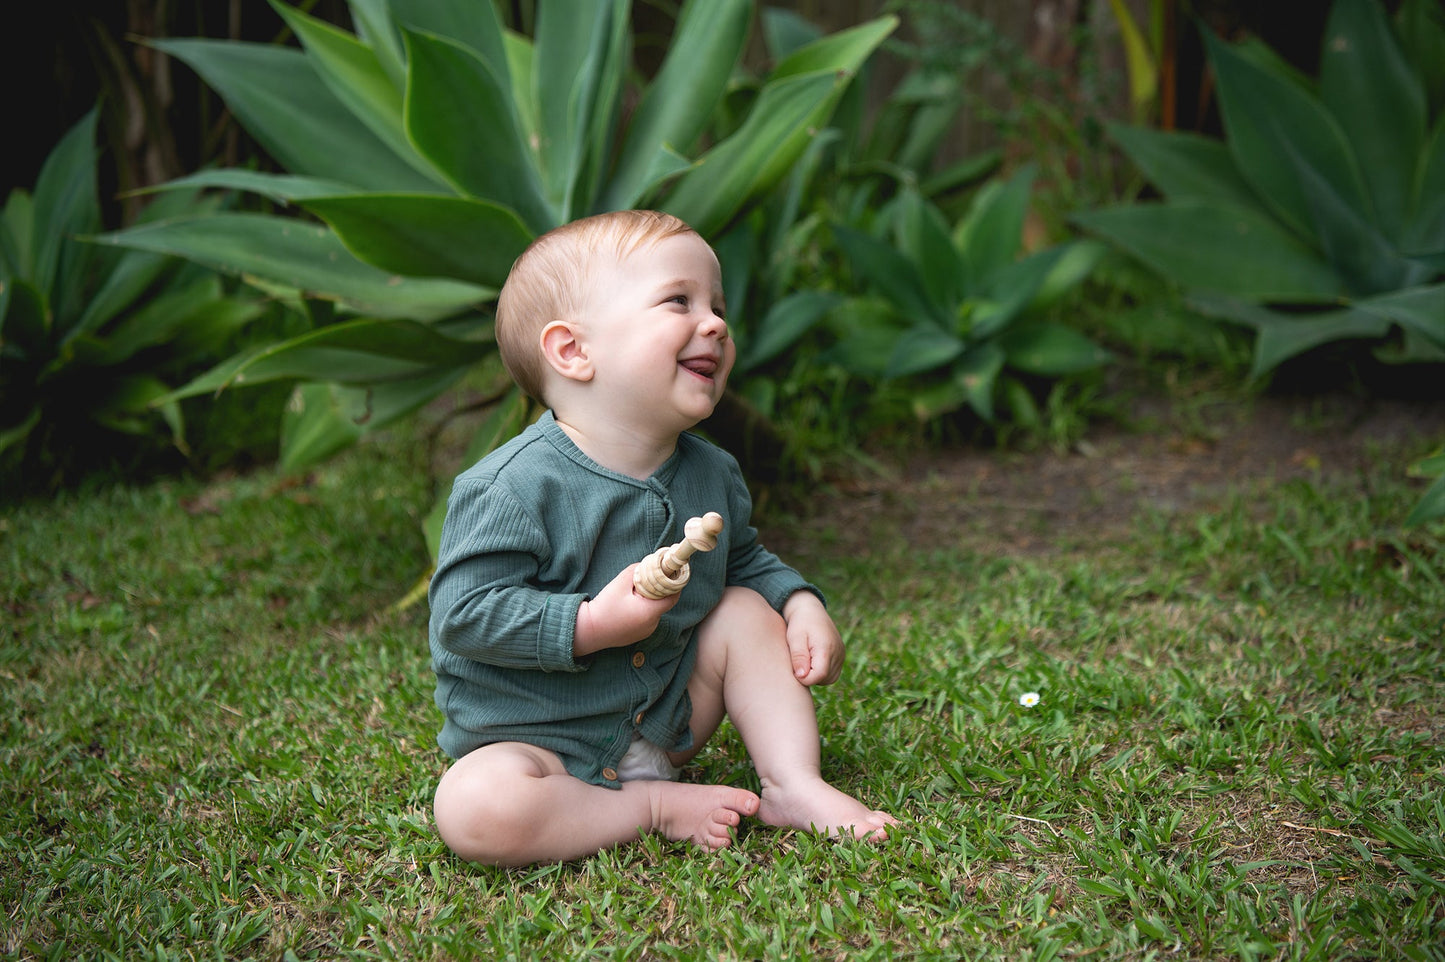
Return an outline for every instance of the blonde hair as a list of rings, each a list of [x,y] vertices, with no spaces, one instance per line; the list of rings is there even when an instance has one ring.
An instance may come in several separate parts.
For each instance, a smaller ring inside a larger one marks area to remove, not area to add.
[[[642,247],[673,236],[696,233],[689,225],[672,215],[651,210],[628,210],[600,214],[573,221],[537,237],[514,263],[499,294],[495,328],[500,356],[510,376],[527,395],[544,403],[543,390],[546,363],[541,353],[540,332],[552,321],[572,318],[584,311],[598,264],[618,261]]]

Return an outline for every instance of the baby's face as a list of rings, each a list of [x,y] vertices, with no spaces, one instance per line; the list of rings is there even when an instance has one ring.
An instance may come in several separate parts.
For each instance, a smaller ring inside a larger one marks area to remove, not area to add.
[[[605,416],[642,421],[639,425],[666,431],[683,431],[710,415],[722,395],[737,352],[727,330],[719,265],[710,247],[696,234],[682,234],[639,249],[600,272],[582,327],[594,373],[591,393]]]

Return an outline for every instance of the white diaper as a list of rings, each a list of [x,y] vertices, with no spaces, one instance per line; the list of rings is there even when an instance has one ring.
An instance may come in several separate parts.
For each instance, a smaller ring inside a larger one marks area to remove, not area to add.
[[[633,740],[628,750],[617,766],[618,781],[624,782],[636,780],[660,780],[675,781],[682,770],[672,764],[664,750],[643,738],[640,734],[634,733]]]

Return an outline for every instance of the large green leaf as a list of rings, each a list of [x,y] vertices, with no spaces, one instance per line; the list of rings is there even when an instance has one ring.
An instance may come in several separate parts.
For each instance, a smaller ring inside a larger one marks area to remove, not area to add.
[[[741,128],[702,156],[695,165],[681,175],[658,206],[683,219],[705,237],[721,232],[746,205],[765,193],[779,181],[816,136],[846,82],[846,78],[831,74],[795,77],[765,87]]]
[[[892,247],[870,236],[841,225],[834,225],[834,236],[857,275],[891,302],[901,315],[913,321],[928,320],[940,331],[952,329],[951,318],[937,305],[928,298],[927,289],[915,265]]]
[[[848,29],[824,36],[794,51],[778,63],[770,77],[770,81],[820,72],[840,70],[855,74],[882,42],[897,28],[899,21],[895,15],[886,15]]]
[[[894,344],[884,371],[884,378],[903,378],[947,366],[961,355],[967,347],[965,342],[953,334],[930,325],[922,324],[913,327],[904,332]]]
[[[1445,251],[1445,114],[1441,115],[1420,159],[1414,190],[1415,214],[1404,235],[1402,246],[1408,254],[1439,254]],[[1437,263],[1436,270],[1445,269]]]
[[[1387,238],[1398,240],[1410,210],[1416,164],[1428,129],[1426,96],[1419,79],[1400,50],[1383,5],[1377,0],[1336,0],[1332,5],[1322,48],[1320,87],[1322,100],[1338,122],[1357,157],[1379,229]]]
[[[897,233],[900,252],[918,268],[929,301],[950,310],[960,303],[966,295],[964,266],[958,251],[953,244],[949,227],[941,212],[922,197],[916,189],[906,188],[899,196]]]
[[[1220,292],[1250,299],[1321,303],[1337,301],[1346,294],[1342,280],[1317,253],[1265,215],[1246,208],[1198,201],[1186,201],[1107,208],[1080,213],[1073,218],[1078,224],[1124,248],[1137,258],[1187,288]]]
[[[1403,0],[1397,12],[1398,35],[1405,55],[1422,81],[1427,99],[1428,108],[1433,116],[1445,111],[1445,14],[1437,0]]]
[[[537,100],[544,189],[549,201],[565,220],[589,212],[573,199],[587,166],[586,153],[594,148],[605,154],[607,146],[591,143],[595,117],[601,114],[611,120],[612,100],[619,92],[617,85],[625,66],[615,43],[619,27],[626,28],[629,0],[551,0],[538,6],[535,36],[534,87]]]
[[[1169,200],[1219,200],[1239,206],[1253,206],[1259,202],[1252,189],[1240,175],[1228,148],[1220,141],[1197,134],[1175,131],[1163,131],[1150,128],[1113,125],[1109,128],[1111,135],[1151,184]]]
[[[458,367],[462,368],[495,352],[494,343],[489,339],[462,339],[446,336],[429,325],[408,321],[363,319],[320,328],[282,342],[261,347],[229,359],[172,393],[176,399],[214,393],[233,387],[248,386],[280,380],[326,381],[342,384],[363,385],[410,380]]]
[[[815,326],[839,301],[838,295],[828,292],[807,290],[796,292],[774,303],[759,323],[757,332],[742,345],[736,367],[739,372],[745,372],[768,362],[795,344],[797,340]]]
[[[68,311],[59,303],[68,295],[73,299],[80,294],[87,282],[84,269],[86,248],[72,240],[77,235],[94,231],[101,224],[95,170],[97,110],[93,109],[66,133],[48,155],[37,180],[33,200],[31,273],[29,279],[48,300],[55,319],[62,323],[72,322],[80,310]]]
[[[1298,182],[1308,202],[1314,234],[1325,257],[1355,296],[1366,296],[1422,281],[1427,277],[1428,268],[1412,263],[1402,256],[1376,223],[1349,204],[1321,177],[1313,166],[1289,144],[1285,144],[1286,157],[1296,172]]]
[[[634,112],[617,164],[600,200],[605,209],[623,209],[633,207],[657,178],[659,156],[666,159],[690,150],[708,123],[722,95],[747,38],[753,4],[750,0],[694,0],[683,8],[661,67]],[[662,167],[663,171],[676,170],[675,164]]]
[[[395,156],[400,157],[429,179],[434,175],[408,140],[402,117],[402,93],[387,74],[371,48],[346,32],[274,0],[269,1],[305,46],[309,61],[324,84],[349,111],[379,138]]]
[[[1361,213],[1370,210],[1359,170],[1342,128],[1320,102],[1291,78],[1263,68],[1258,58],[1249,56],[1205,31],[1209,57],[1218,81],[1219,100],[1229,147],[1243,176],[1282,221],[1305,237],[1312,236],[1314,216],[1293,164],[1285,159],[1290,148],[1303,157],[1344,202]]]
[[[1033,322],[1016,326],[1000,335],[999,344],[1006,354],[1008,366],[1019,371],[1042,376],[1062,376],[1096,368],[1108,362],[1112,355],[1083,334],[1071,328],[1052,322]]]
[[[310,197],[346,194],[355,189],[350,185],[327,179],[284,174],[276,174],[239,168],[206,169],[149,189],[162,192],[207,188],[244,191],[257,194],[287,207],[293,201]]]
[[[1445,283],[1392,292],[1356,302],[1354,307],[1362,312],[1393,322],[1431,342],[1437,350],[1445,350]]]
[[[439,189],[439,181],[424,176],[392,150],[348,110],[324,84],[302,51],[272,45],[195,39],[157,39],[149,44],[189,65],[218,92],[249,133],[290,173],[333,180],[360,188],[423,191]]]
[[[363,194],[343,197],[309,198],[301,203],[330,224],[346,246],[358,259],[387,271],[413,277],[447,277],[494,289],[500,288],[511,266],[533,237],[512,211],[487,201],[429,195]]]
[[[454,0],[388,0],[394,20],[403,27],[455,41],[475,53],[496,76],[503,89],[510,88],[503,28],[494,3],[471,3]]]
[[[293,288],[323,299],[336,301],[357,311],[378,316],[427,320],[443,317],[490,298],[492,290],[458,281],[401,277],[366,264],[353,257],[330,228],[296,220],[256,214],[224,213],[215,215],[140,226],[102,236],[99,240],[115,245],[187,258],[228,274],[257,277],[272,284]]]
[[[1022,231],[1028,208],[1034,174],[1033,166],[1027,165],[1017,170],[1007,181],[995,180],[985,185],[976,195],[965,218],[954,228],[954,242],[962,260],[965,277],[964,288],[971,293],[979,293],[986,289],[992,276],[1004,266],[1014,261],[1022,245]]]
[[[1391,321],[1354,307],[1300,314],[1287,314],[1234,298],[1198,296],[1190,299],[1191,306],[1205,315],[1229,320],[1256,330],[1255,352],[1250,377],[1259,377],[1291,358],[1317,347],[1341,340],[1378,340],[1389,333]]]
[[[474,53],[447,39],[408,31],[405,35],[410,75],[406,103],[406,124],[419,149],[460,193],[508,207],[516,212],[534,235],[558,225],[558,213],[548,205],[520,125],[508,84]],[[459,115],[467,118],[467,123],[457,123]]]
[[[1429,487],[1421,499],[1410,512],[1405,521],[1406,526],[1416,526],[1445,516],[1445,473],[1441,473]],[[1437,466],[1435,470],[1445,471],[1445,466]]]

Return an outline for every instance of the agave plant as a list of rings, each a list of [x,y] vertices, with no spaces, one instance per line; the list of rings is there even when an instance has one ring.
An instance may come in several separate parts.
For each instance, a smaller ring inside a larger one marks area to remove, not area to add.
[[[1019,375],[1058,377],[1093,368],[1107,360],[1109,354],[1081,333],[1047,317],[1045,312],[1091,273],[1103,248],[1095,241],[1072,241],[1022,256],[1023,228],[1034,172],[1025,166],[1006,179],[992,179],[977,194],[965,217],[951,229],[938,209],[912,190],[903,191],[891,217],[881,218],[893,235],[889,239],[839,225],[833,231],[849,262],[871,292],[843,304],[830,319],[842,336],[830,358],[862,377],[922,379],[914,401],[915,414],[925,420],[968,406],[987,422],[999,418],[997,399],[1006,397],[1015,418],[1027,422],[1036,414]]]
[[[1318,83],[1302,77],[1267,47],[1255,41],[1231,45],[1206,32],[1208,58],[1216,78],[1225,140],[1120,125],[1112,134],[1164,199],[1081,213],[1076,221],[1185,287],[1199,310],[1256,331],[1252,376],[1262,376],[1289,358],[1333,341],[1365,342],[1385,362],[1445,361],[1445,112],[1445,18],[1432,0],[1404,0],[1393,23],[1376,0],[1336,0],[1328,16]]]
[[[304,210],[321,222],[268,214],[219,215],[133,229],[111,237],[118,244],[188,257],[279,291],[301,292],[336,304],[337,319],[307,334],[233,359],[186,388],[181,395],[280,378],[300,383],[282,460],[292,467],[314,460],[432,399],[494,350],[486,307],[520,250],[537,234],[577,217],[611,209],[648,205],[671,211],[710,237],[724,229],[782,178],[828,118],[859,67],[897,22],[890,16],[808,43],[778,63],[761,82],[732,133],[713,142],[705,135],[725,97],[748,35],[751,0],[694,0],[683,5],[666,55],[653,81],[633,90],[628,0],[541,0],[531,38],[503,28],[492,3],[439,4],[425,0],[350,0],[354,34],[273,1],[301,48],[192,39],[155,41],[153,45],[190,65],[222,96],[243,125],[288,172],[274,175],[242,170],[203,171],[176,184],[246,190]],[[482,447],[524,418],[524,402],[514,395],[478,435]]]
[[[107,249],[84,241],[102,228],[97,186],[96,113],[94,109],[64,135],[48,156],[33,191],[12,190],[0,219],[0,464],[19,470],[23,487],[42,490],[63,479],[73,464],[99,445],[128,460],[165,444],[186,448],[182,407],[169,393],[215,360],[237,332],[266,311],[260,299],[226,291],[218,275],[184,261],[144,252]],[[178,193],[151,203],[141,220],[153,221],[202,208],[191,195]]]

